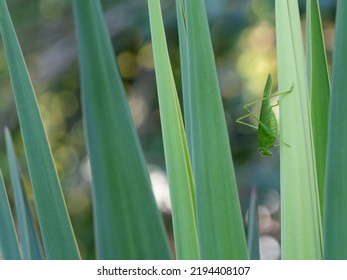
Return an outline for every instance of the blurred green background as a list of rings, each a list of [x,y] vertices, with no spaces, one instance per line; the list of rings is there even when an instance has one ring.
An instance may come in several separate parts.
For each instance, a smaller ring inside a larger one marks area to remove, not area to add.
[[[228,127],[243,213],[246,217],[251,187],[256,187],[259,193],[260,231],[261,254],[263,259],[278,259],[280,255],[280,230],[279,169],[278,148],[273,149],[274,155],[270,157],[262,157],[258,151],[257,132],[249,128],[235,124],[235,120],[243,114],[242,105],[261,98],[268,72],[275,76],[274,91],[277,87],[276,74],[276,60],[274,16],[274,0],[205,0],[210,21],[210,27],[215,53],[217,67]],[[91,180],[88,161],[83,135],[83,122],[81,118],[80,91],[77,55],[72,8],[69,0],[12,0],[7,2],[31,76],[45,124],[66,199],[67,205],[83,259],[95,259],[90,187]],[[165,170],[164,156],[149,27],[147,1],[129,0],[102,0],[102,4],[118,63],[124,82],[130,107],[148,165],[156,198],[163,215],[168,232],[172,238],[172,231],[168,185]],[[11,129],[20,159],[25,183],[30,199],[32,198],[16,111],[2,45],[0,51],[0,166],[3,171],[7,185],[10,185],[3,133],[5,125]],[[181,94],[181,85],[177,27],[174,0],[162,0],[162,6],[170,55],[179,94]],[[328,60],[331,65],[336,0],[320,0]],[[303,33],[305,33],[305,1],[300,1],[303,24]],[[9,191],[10,199],[13,192]]]

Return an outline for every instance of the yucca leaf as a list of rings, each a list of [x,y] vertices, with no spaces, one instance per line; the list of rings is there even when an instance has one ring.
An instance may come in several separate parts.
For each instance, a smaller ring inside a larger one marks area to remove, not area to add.
[[[257,197],[256,188],[253,188],[251,192],[250,203],[250,204],[248,212],[247,243],[249,258],[251,260],[260,260],[259,238],[259,229],[258,208]]]
[[[347,175],[345,171],[347,170],[347,148],[346,144],[347,138],[347,124],[346,120],[347,116],[346,106],[347,102],[347,80],[345,75],[347,62],[347,35],[346,31],[347,17],[347,1],[337,1],[337,9],[334,52],[332,78],[332,92],[330,106],[329,131],[328,142],[327,165],[326,184],[324,238],[324,259],[347,259],[347,226],[345,218],[347,214]]]
[[[29,205],[28,198],[24,190],[22,188],[25,207],[29,211],[26,211],[27,218],[26,219],[28,222],[29,242],[30,242],[31,254],[33,260],[38,260],[45,259],[45,254],[43,249],[42,242],[39,236],[39,234],[34,224],[34,221],[32,216],[29,210],[30,210]]]
[[[199,255],[197,233],[195,209],[193,180],[188,149],[186,141],[182,117],[171,67],[168,53],[160,4],[160,0],[148,0],[151,27],[152,41],[158,91],[160,112],[167,170],[170,188],[170,192],[175,242],[176,255],[177,259],[198,259]]]
[[[179,38],[180,61],[181,65],[181,76],[182,84],[183,100],[184,116],[184,120],[187,142],[189,150],[191,150],[192,143],[191,132],[191,128],[192,122],[190,118],[191,117],[190,110],[191,104],[189,90],[189,81],[188,58],[188,53],[187,32],[186,27],[185,8],[182,0],[176,0],[176,8]]]
[[[6,147],[9,164],[9,167],[13,189],[15,206],[16,210],[16,214],[18,226],[18,233],[22,250],[22,257],[27,260],[32,259],[42,259],[41,250],[36,232],[35,233],[33,222],[25,193],[21,183],[18,164],[12,140],[8,129],[6,127],[5,132]]]
[[[247,259],[247,247],[236,183],[227,130],[213,52],[204,0],[186,1],[186,17],[188,50],[189,82],[190,87],[188,92],[191,110],[185,116],[191,120],[191,154],[195,186],[199,245],[201,259]]]
[[[28,222],[27,226],[28,224],[29,239],[31,251],[32,260],[38,260],[45,259],[45,255],[41,240],[39,236],[39,234],[34,224],[33,216],[31,215],[30,210],[28,199],[28,198],[24,190],[22,188],[25,207],[25,209],[29,209],[26,212],[26,219]]]
[[[306,21],[307,27],[307,61],[308,85],[311,102],[311,116],[317,173],[319,192],[321,214],[324,218],[325,175],[327,142],[328,134],[329,106],[330,94],[330,85],[326,55],[318,0],[307,0],[307,17]]]
[[[103,17],[100,1],[90,0],[74,0],[73,4],[76,21],[82,88],[82,100],[88,151],[91,165],[93,184],[93,196],[94,218],[96,235],[97,257],[101,259],[169,259],[170,255],[162,221],[153,196],[148,172],[128,106],[125,93],[115,59],[111,43]]]
[[[318,190],[310,116],[304,52],[302,39],[301,26],[299,15],[298,2],[289,0],[276,0],[276,18],[277,50],[279,85],[279,92],[287,91],[293,85],[292,92],[280,97],[280,122],[281,142],[280,153],[281,175],[281,233],[282,259],[321,259],[322,251],[322,243],[320,214]]]
[[[17,235],[15,229],[12,215],[6,192],[5,186],[3,180],[2,173],[0,170],[0,230],[1,228],[0,235],[0,245],[2,254],[5,260],[20,260],[21,258],[20,251],[19,251]]]
[[[46,255],[48,259],[78,259],[80,258],[78,249],[65,204],[60,184],[53,161],[50,147],[47,138],[32,85],[15,32],[7,7],[5,0],[0,0],[0,28],[11,79],[22,134],[34,196],[39,221]]]

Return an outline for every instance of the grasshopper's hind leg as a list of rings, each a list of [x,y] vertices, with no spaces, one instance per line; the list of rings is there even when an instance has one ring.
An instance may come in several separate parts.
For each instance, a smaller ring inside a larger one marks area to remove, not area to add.
[[[242,120],[252,115],[250,114],[246,114],[248,115],[245,115],[241,117],[236,120],[236,123],[242,124],[249,127],[256,129],[258,129],[258,127],[250,124],[243,121]]]

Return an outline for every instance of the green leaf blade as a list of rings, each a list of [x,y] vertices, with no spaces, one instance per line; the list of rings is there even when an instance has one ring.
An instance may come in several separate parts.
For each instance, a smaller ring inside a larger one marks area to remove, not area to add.
[[[161,218],[152,193],[149,176],[127,103],[125,92],[115,60],[109,36],[104,21],[100,2],[93,0],[74,0],[73,4],[77,28],[77,35],[79,51],[82,86],[82,100],[88,150],[91,164],[93,187],[93,202],[95,222],[97,257],[101,259],[170,259],[170,254]]]
[[[31,216],[29,207],[25,193],[21,183],[18,164],[12,140],[8,129],[6,127],[5,132],[6,149],[8,157],[11,180],[13,188],[14,196],[14,200],[16,209],[16,213],[18,224],[18,232],[22,250],[22,255],[24,260],[35,259],[42,259],[41,249],[39,243],[37,235],[34,229],[33,221]]]
[[[190,119],[191,115],[191,103],[189,91],[189,84],[188,51],[187,32],[186,28],[185,7],[182,0],[176,0],[176,10],[178,27],[179,37],[180,60],[181,68],[181,72],[182,88],[183,96],[184,118],[185,128],[188,147],[191,152],[192,142],[191,132],[192,120]]]
[[[153,50],[155,65],[159,99],[165,154],[170,189],[176,253],[177,259],[198,259],[199,255],[196,222],[194,196],[194,190],[191,167],[180,108],[168,54],[164,28],[159,0],[148,0],[150,18]]]
[[[0,27],[12,84],[26,154],[29,172],[33,188],[35,203],[37,211],[46,254],[48,259],[79,259],[80,257],[70,220],[67,211],[61,188],[52,157],[51,151],[38,107],[36,98],[18,41],[5,1],[0,0]]]
[[[247,242],[248,252],[250,260],[260,260],[259,234],[259,220],[257,197],[256,188],[253,188],[251,192],[250,204],[248,212]]]
[[[212,45],[204,2],[203,0],[185,2],[186,7],[189,77],[190,88],[188,92],[191,103],[191,110],[188,117],[191,121],[191,154],[195,186],[197,213],[198,232],[200,253],[202,259],[248,259],[247,247],[236,183],[228,136],[220,91],[217,77]]]
[[[293,90],[289,93],[280,97],[280,116],[281,148],[280,153],[281,175],[281,229],[282,259],[322,259],[322,243],[321,224],[318,189],[310,119],[309,100],[307,86],[305,62],[298,5],[297,1],[276,0],[276,24],[279,84],[279,92],[283,92],[293,86]]]
[[[318,0],[309,0],[307,3],[307,63],[308,73],[308,83],[311,102],[311,114],[313,137],[315,150],[315,154],[319,192],[319,197],[321,214],[324,218],[325,183],[327,145],[328,133],[329,112],[330,92],[330,83],[323,34]]]
[[[17,236],[8,199],[1,171],[0,172],[0,226],[1,230],[0,235],[0,245],[3,256],[5,260],[21,260],[21,255],[19,249]]]
[[[328,143],[325,205],[324,232],[324,259],[347,259],[347,225],[345,221],[345,217],[347,213],[347,206],[346,202],[347,194],[347,176],[346,172],[347,164],[347,147],[345,144],[347,140],[346,103],[347,105],[347,80],[345,76],[347,61],[347,56],[346,52],[347,46],[346,26],[347,22],[347,1],[337,1],[337,9],[334,52],[332,79],[332,92],[330,104],[329,133]]]
[[[29,241],[31,252],[31,259],[34,260],[40,260],[45,259],[44,249],[43,251],[42,243],[36,228],[34,224],[33,218],[30,212],[29,204],[28,199],[23,188],[23,193],[25,208],[29,210],[26,211],[26,219],[28,222]]]

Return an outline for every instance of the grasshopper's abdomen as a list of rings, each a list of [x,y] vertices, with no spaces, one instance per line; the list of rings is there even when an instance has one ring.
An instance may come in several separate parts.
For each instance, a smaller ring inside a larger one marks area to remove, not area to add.
[[[274,113],[272,109],[269,104],[269,107],[266,109],[264,111],[262,107],[260,117],[261,122],[259,122],[258,131],[258,141],[260,149],[265,152],[274,146],[275,141],[276,141],[278,129],[277,125],[277,121]],[[262,152],[262,153],[266,155],[267,154]]]

